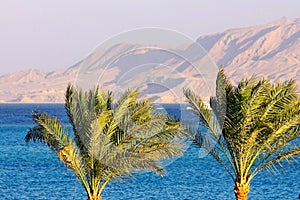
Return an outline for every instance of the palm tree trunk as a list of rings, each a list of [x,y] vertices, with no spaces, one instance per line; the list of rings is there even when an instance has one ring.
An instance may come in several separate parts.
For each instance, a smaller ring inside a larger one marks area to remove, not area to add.
[[[235,185],[234,190],[236,198],[236,200],[247,200],[248,198],[248,194],[250,191],[250,183],[246,182],[247,183],[240,183],[236,182]]]
[[[102,200],[102,199],[101,195],[100,197],[96,195],[94,196],[88,197],[87,200]]]

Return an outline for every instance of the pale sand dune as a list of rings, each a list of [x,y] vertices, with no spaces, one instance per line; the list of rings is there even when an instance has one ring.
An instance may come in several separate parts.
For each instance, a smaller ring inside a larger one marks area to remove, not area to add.
[[[126,50],[134,50],[137,46],[126,44],[120,44],[107,49],[99,49],[84,60],[66,70],[62,70],[48,73],[35,69],[7,74],[0,77],[0,103],[62,103],[64,100],[64,91],[68,83],[86,83],[87,88],[101,75],[99,82],[104,89],[115,89],[121,86],[139,87],[140,81],[146,79],[150,84],[151,82],[161,83],[161,88],[155,87],[142,87],[144,97],[151,98],[156,102],[173,103],[182,102],[182,88],[188,87],[192,88],[202,95],[207,96],[213,92],[210,87],[213,83],[205,82],[201,82],[201,76],[207,74],[204,67],[200,74],[191,66],[183,60],[177,57],[173,57],[168,53],[156,51],[152,49],[144,49],[136,51],[129,56],[122,58],[116,59],[115,55]],[[300,19],[293,20],[286,18],[282,18],[278,20],[268,24],[244,28],[231,29],[224,32],[200,37],[197,41],[200,44],[207,50],[210,57],[218,66],[222,64],[227,74],[235,83],[243,77],[249,77],[253,75],[260,77],[265,77],[270,79],[274,82],[296,79],[300,89]],[[156,65],[151,66],[153,70],[140,72],[138,67],[144,63],[156,63]],[[89,66],[90,73],[88,76],[80,75],[81,80],[76,78],[83,66]],[[114,64],[111,68],[103,72],[97,71],[97,66],[104,66],[113,61]],[[135,74],[134,79],[130,80],[126,79],[126,75]],[[203,59],[194,62],[200,65],[206,65]],[[185,48],[188,51],[191,47],[180,47],[182,52]],[[116,81],[120,83],[116,87]]]

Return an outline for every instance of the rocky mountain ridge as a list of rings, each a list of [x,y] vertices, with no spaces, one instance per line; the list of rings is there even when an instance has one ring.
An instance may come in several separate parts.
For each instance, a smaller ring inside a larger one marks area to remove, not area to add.
[[[217,66],[223,65],[227,74],[235,83],[243,77],[248,77],[254,74],[255,76],[268,78],[272,81],[277,82],[292,79],[297,79],[299,89],[300,87],[300,18],[291,20],[285,17],[270,23],[251,27],[231,29],[223,32],[199,37],[196,41],[200,44],[207,50],[208,54]],[[64,91],[68,83],[75,81],[81,63],[79,63],[67,69],[48,73],[35,69],[24,71],[19,71],[1,76],[0,79],[0,103],[60,103],[64,101]],[[111,77],[117,77],[126,70],[129,65],[135,64],[141,60],[154,59],[158,62],[178,69],[182,69],[189,73],[189,66],[182,67],[182,63],[165,55],[158,55],[152,50],[138,52],[130,57],[119,61],[110,73]],[[171,98],[160,98],[168,94],[164,91],[156,93],[155,101],[160,102],[171,103],[175,100]],[[86,61],[92,63],[97,61],[94,55],[90,55]],[[107,77],[107,84],[114,85],[113,78]],[[109,56],[108,50],[102,50],[99,54]],[[112,50],[117,51],[120,49],[129,47],[121,45]],[[191,80],[196,81],[192,77],[195,76],[191,74]],[[177,87],[181,87],[179,82]],[[162,70],[161,73],[166,73]]]

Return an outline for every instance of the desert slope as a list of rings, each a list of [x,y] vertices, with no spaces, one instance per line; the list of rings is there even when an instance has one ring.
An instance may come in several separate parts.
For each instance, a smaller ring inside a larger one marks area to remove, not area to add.
[[[223,65],[226,69],[226,71],[230,77],[237,81],[244,76],[249,76],[253,74],[266,77],[276,82],[281,80],[285,80],[293,78],[300,80],[300,18],[293,20],[284,17],[269,24],[237,29],[232,29],[225,32],[207,36],[200,37],[198,41],[208,52],[217,65]]]
[[[196,41],[200,44],[207,50],[210,57],[217,65],[223,65],[229,77],[236,81],[240,80],[242,77],[254,75],[261,77],[266,77],[275,82],[283,80],[293,79],[300,80],[300,19],[294,19],[282,18],[270,23],[251,27],[231,29],[223,32],[210,35],[202,36]],[[114,59],[113,55],[120,51],[134,49],[135,45],[121,44],[108,49],[99,49],[84,60],[77,64],[67,69],[48,73],[34,69],[26,71],[20,71],[4,75],[0,77],[0,103],[60,103],[64,101],[63,93],[68,82],[74,82],[82,64],[104,64],[101,58],[106,58],[106,62]],[[184,85],[184,81],[189,81],[191,86],[195,85],[199,79],[193,70],[191,66],[179,59],[170,57],[170,55],[149,48],[148,50],[138,51],[128,57],[118,60],[109,72],[109,75],[104,78],[105,87],[109,88],[113,88],[116,79],[126,72],[131,66],[135,66],[142,62],[157,63],[165,65],[185,73],[188,80],[184,80],[178,77],[171,77],[171,86],[179,91]],[[145,93],[150,93],[155,101],[169,103],[176,102],[165,89],[160,88],[156,91],[151,91],[154,89],[145,88]],[[154,73],[162,75],[159,78],[163,79],[168,71],[164,68],[157,67]],[[145,75],[151,77],[151,73]],[[298,80],[299,89],[300,84]]]

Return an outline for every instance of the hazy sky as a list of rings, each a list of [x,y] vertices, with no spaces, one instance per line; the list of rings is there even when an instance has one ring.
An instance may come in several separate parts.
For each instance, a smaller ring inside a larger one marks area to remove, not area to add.
[[[84,57],[99,44],[113,35],[136,28],[147,27],[160,27],[178,31],[194,39],[202,35],[223,31],[227,29],[267,23],[284,16],[291,18],[300,18],[300,0],[253,0],[249,1],[231,0],[224,1],[218,0],[138,0],[109,0],[105,1],[95,0],[41,0],[1,0],[0,13],[0,75],[6,73],[18,70],[33,68],[50,71],[69,67]]]

